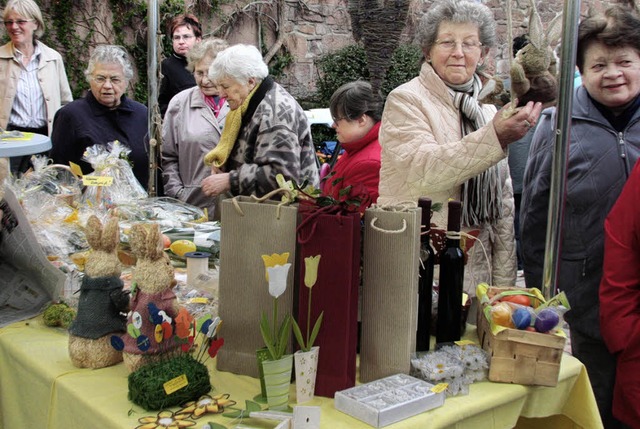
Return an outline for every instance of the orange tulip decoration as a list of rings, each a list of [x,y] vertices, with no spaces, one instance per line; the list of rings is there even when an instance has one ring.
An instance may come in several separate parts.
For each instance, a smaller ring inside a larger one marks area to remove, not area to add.
[[[304,280],[305,286],[309,289],[307,315],[306,340],[303,338],[301,330],[295,319],[292,320],[294,334],[299,345],[302,351],[307,352],[312,348],[322,323],[324,311],[321,313],[315,323],[310,335],[312,289],[317,281],[319,262],[320,264],[321,255],[305,257],[305,273]]]

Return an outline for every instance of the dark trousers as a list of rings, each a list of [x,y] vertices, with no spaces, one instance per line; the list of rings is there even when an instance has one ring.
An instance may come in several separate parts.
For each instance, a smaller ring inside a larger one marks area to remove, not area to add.
[[[24,155],[26,156],[10,157],[10,169],[13,175],[16,176],[20,173],[26,172],[31,166],[31,155]],[[8,131],[14,131],[29,132],[43,135],[48,136],[48,127],[46,126],[39,128],[30,128],[20,127],[10,124],[6,127]]]
[[[522,194],[518,194],[514,194],[514,203],[515,207],[514,218],[514,224],[516,245],[517,263],[517,270],[523,270],[522,255],[520,235],[520,223],[519,219],[521,202]]]
[[[623,429],[628,427],[613,417],[612,410],[613,393],[616,373],[616,359],[608,350],[602,340],[598,340],[584,335],[578,332],[574,329],[570,329],[572,354],[585,365],[605,429]]]

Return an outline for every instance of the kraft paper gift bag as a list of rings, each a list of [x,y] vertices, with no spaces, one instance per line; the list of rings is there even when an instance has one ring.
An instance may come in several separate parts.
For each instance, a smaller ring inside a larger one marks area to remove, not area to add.
[[[304,258],[321,254],[316,282],[312,289],[311,318],[311,328],[324,310],[323,321],[315,342],[319,349],[315,394],[324,397],[333,397],[335,392],[354,386],[356,378],[358,295],[360,275],[361,217],[359,213],[343,212],[335,206],[333,214],[330,207],[304,210],[300,203],[301,221],[298,228],[299,299],[297,322],[305,333],[307,322],[308,295],[309,291],[304,282],[306,268]]]
[[[417,311],[421,210],[414,206],[373,207],[366,210],[363,243],[363,278],[360,359],[360,381],[364,383],[399,373],[409,374],[411,354],[415,352],[417,323]]]
[[[217,369],[254,377],[259,377],[256,354],[257,350],[265,346],[260,330],[260,320],[262,312],[266,312],[270,321],[273,308],[273,298],[269,293],[262,255],[289,253],[288,262],[295,266],[296,244],[297,206],[287,205],[281,202],[240,196],[224,200],[221,205],[221,229],[219,273],[219,315],[223,322],[222,334],[225,340],[225,345],[217,354]],[[285,314],[292,314],[292,306],[294,293],[294,270],[291,269],[288,276],[286,290],[278,299],[279,313],[278,327]]]

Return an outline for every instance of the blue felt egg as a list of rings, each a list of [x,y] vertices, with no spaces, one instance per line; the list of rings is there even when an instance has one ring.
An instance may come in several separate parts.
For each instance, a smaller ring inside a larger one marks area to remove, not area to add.
[[[512,319],[514,326],[518,329],[524,329],[530,326],[531,320],[531,315],[527,308],[523,307],[519,307],[514,310],[512,314]]]

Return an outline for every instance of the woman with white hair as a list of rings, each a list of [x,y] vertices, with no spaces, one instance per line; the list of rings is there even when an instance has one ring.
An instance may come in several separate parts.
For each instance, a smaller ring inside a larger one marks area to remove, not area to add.
[[[61,55],[38,40],[44,34],[45,26],[40,9],[33,0],[8,0],[3,12],[3,20],[10,42],[0,47],[0,121],[0,128],[50,136],[55,113],[63,105],[72,102],[72,96]],[[25,172],[29,166],[29,156],[12,158],[11,163],[13,172]]]
[[[84,174],[92,172],[91,165],[82,160],[84,152],[88,147],[98,144],[104,145],[116,140],[130,149],[129,158],[133,165],[133,173],[143,187],[147,188],[149,175],[148,166],[148,157],[145,145],[145,140],[148,130],[147,107],[126,97],[125,91],[134,73],[128,54],[123,47],[111,45],[101,45],[96,47],[90,58],[85,76],[90,85],[90,90],[85,97],[74,101],[60,109],[55,116],[52,137],[52,148],[50,156],[55,163],[66,164],[73,162],[80,165]]]
[[[317,188],[319,184],[318,164],[306,115],[301,107],[290,94],[268,76],[268,68],[257,48],[250,45],[237,44],[219,53],[209,69],[209,77],[217,84],[221,97],[225,97],[231,110],[227,116],[224,129],[219,143],[205,158],[205,163],[212,166],[212,174],[202,181],[202,190],[206,195],[215,196],[226,193],[234,195],[263,195],[279,187],[276,181],[276,174],[282,174],[286,180],[292,180],[301,183],[306,180]]]

